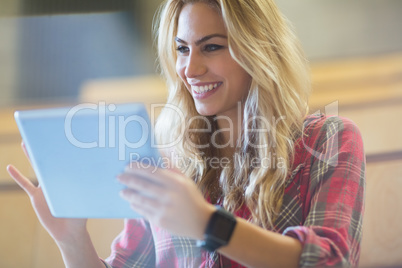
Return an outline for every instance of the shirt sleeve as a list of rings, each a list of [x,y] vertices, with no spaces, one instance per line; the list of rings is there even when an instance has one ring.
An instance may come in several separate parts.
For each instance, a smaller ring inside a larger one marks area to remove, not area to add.
[[[300,267],[346,267],[357,266],[360,253],[360,246],[362,231],[362,220],[364,208],[365,174],[365,159],[362,139],[359,131],[355,124],[347,119],[336,117],[331,117],[326,120],[313,136],[316,134],[317,138],[311,147],[304,145],[311,155],[305,166],[309,166],[308,186],[306,191],[303,210],[306,216],[303,226],[290,227],[285,230],[283,234],[296,238],[302,243],[303,248],[299,264]]]
[[[143,219],[132,219],[128,220],[125,220],[124,229],[114,240],[111,247],[111,254],[104,262],[106,267],[111,268],[120,268],[151,267],[155,267],[155,252],[152,232],[149,223]]]

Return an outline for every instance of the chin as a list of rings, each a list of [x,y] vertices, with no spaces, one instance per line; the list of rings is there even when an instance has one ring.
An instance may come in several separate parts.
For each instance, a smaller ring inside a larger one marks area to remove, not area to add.
[[[198,114],[202,115],[203,116],[212,116],[216,114],[214,113],[203,110],[199,110],[197,109]]]
[[[216,111],[211,109],[207,109],[196,107],[196,109],[198,113],[199,114],[203,116],[211,116],[216,115]]]

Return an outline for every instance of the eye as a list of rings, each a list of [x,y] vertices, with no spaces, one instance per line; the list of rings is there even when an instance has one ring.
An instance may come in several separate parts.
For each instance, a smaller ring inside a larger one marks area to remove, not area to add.
[[[188,52],[189,52],[189,48],[185,46],[179,46],[175,49],[181,54],[184,54]]]
[[[204,47],[204,51],[211,52],[218,50],[223,48],[223,46],[215,44],[209,44]]]

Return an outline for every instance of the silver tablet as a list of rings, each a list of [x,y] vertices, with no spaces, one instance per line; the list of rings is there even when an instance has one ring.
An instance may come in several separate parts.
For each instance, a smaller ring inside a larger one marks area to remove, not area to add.
[[[159,153],[156,147],[150,121],[144,105],[139,103],[125,104],[85,103],[71,107],[48,109],[16,111],[15,118],[38,180],[42,188],[52,214],[56,217],[83,218],[134,218],[139,217],[118,194],[125,187],[117,182],[116,178],[131,161],[143,161],[149,164],[157,163]]]

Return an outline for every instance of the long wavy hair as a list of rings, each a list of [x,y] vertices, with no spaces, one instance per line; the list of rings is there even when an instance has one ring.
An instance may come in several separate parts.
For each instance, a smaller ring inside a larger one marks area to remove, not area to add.
[[[282,203],[285,183],[290,171],[294,154],[294,141],[301,135],[303,122],[308,110],[308,99],[310,92],[310,76],[307,62],[296,38],[289,24],[272,0],[168,0],[162,5],[156,26],[159,62],[162,74],[166,80],[168,91],[167,104],[158,118],[155,129],[157,139],[160,145],[173,144],[175,154],[180,161],[174,163],[188,176],[193,178],[203,193],[215,203],[220,197],[225,208],[233,212],[246,204],[251,213],[251,222],[268,229],[275,228],[274,222]],[[202,116],[197,113],[192,97],[176,72],[175,66],[177,57],[174,39],[177,33],[179,15],[184,5],[202,1],[220,13],[223,18],[227,31],[229,50],[233,58],[251,77],[251,84],[247,98],[243,105],[241,134],[237,142],[235,157],[227,165],[217,168],[210,165],[209,159],[220,156],[220,150],[211,145],[211,134],[219,129],[213,116]],[[197,129],[210,130],[210,133],[206,133]]]

